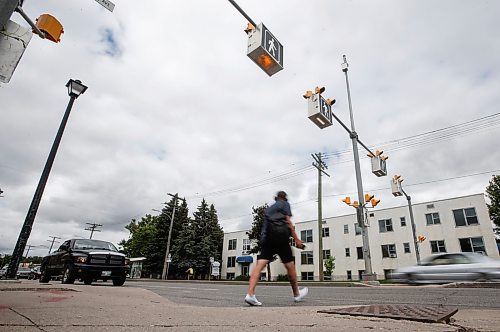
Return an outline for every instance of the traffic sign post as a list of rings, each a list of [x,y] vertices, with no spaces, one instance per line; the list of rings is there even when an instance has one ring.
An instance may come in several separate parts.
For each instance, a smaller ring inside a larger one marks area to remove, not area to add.
[[[269,30],[261,22],[258,26],[248,31],[248,44],[247,55],[267,74],[271,76],[283,69],[283,46]]]

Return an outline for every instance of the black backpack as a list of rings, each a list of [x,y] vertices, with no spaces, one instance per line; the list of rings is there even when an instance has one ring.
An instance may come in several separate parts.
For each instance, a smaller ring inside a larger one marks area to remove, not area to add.
[[[274,243],[288,243],[291,233],[288,223],[286,219],[286,215],[278,211],[269,216],[266,216],[268,225],[268,239]]]

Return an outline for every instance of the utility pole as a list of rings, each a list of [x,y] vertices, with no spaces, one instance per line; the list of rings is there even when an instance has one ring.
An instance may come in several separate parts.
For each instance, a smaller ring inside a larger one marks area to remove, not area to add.
[[[53,245],[56,241],[54,240],[58,239],[62,239],[59,237],[54,236],[50,236],[48,237],[53,239],[51,240],[47,240],[48,242],[52,242],[51,243],[48,253],[50,254],[53,247]]]
[[[102,231],[95,228],[100,227],[104,226],[103,225],[94,223],[87,223],[85,224],[90,225],[89,227],[84,229],[85,230],[87,230],[91,232],[90,235],[90,239],[92,239],[93,233],[96,232],[100,232]]]
[[[321,151],[320,153],[312,154],[314,161],[312,164],[318,171],[318,251],[319,273],[319,281],[324,281],[323,262],[323,233],[322,202],[322,174],[326,174],[329,178],[331,176],[324,170],[328,168],[323,161]]]
[[[33,248],[37,247],[39,246],[31,245],[28,244],[26,247],[27,247],[26,251],[25,258],[28,258],[29,253],[32,247]]]
[[[173,210],[171,216],[169,230],[168,236],[167,245],[164,261],[164,264],[162,274],[162,279],[167,280],[168,278],[168,273],[169,265],[171,258],[170,256],[169,258],[170,252],[170,247],[172,232],[175,215],[175,213],[177,205],[177,201],[179,198],[177,193],[174,195],[168,193],[168,195],[174,198],[174,203]]]

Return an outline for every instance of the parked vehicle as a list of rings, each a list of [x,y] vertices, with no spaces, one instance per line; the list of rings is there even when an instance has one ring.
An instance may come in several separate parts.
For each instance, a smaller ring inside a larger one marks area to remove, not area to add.
[[[41,274],[40,270],[40,266],[36,266],[32,268],[29,276],[28,277],[29,280],[34,280],[39,279]]]
[[[0,278],[4,278],[7,272],[7,266],[6,266],[0,269]]]
[[[500,260],[496,260],[484,255],[476,253],[449,253],[434,255],[429,257],[421,262],[421,265],[407,267],[396,269],[392,274],[392,279],[397,282],[418,283],[444,283],[460,281],[500,281]]]
[[[19,267],[17,271],[17,278],[29,278],[30,272],[31,274],[31,269],[27,267]]]
[[[66,241],[55,251],[42,259],[40,282],[45,283],[53,277],[61,276],[62,283],[69,284],[73,283],[78,279],[89,285],[95,280],[112,280],[114,286],[122,286],[126,280],[126,276],[129,271],[129,262],[125,255],[120,253],[112,243],[105,241],[89,239],[72,239]]]

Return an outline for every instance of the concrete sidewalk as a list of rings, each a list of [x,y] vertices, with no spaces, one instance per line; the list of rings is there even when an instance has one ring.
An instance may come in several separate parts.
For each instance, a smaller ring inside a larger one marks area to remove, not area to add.
[[[32,281],[10,282],[1,281],[0,286],[0,331],[162,331],[166,330],[175,331],[330,331],[458,331],[500,331],[500,310],[461,310],[453,316],[454,320],[451,324],[431,324],[400,320],[323,314],[316,311],[329,308],[296,306],[274,308],[241,306],[233,308],[213,308],[178,305],[150,291],[138,288],[126,287],[71,285],[63,285],[59,283],[41,284]]]

